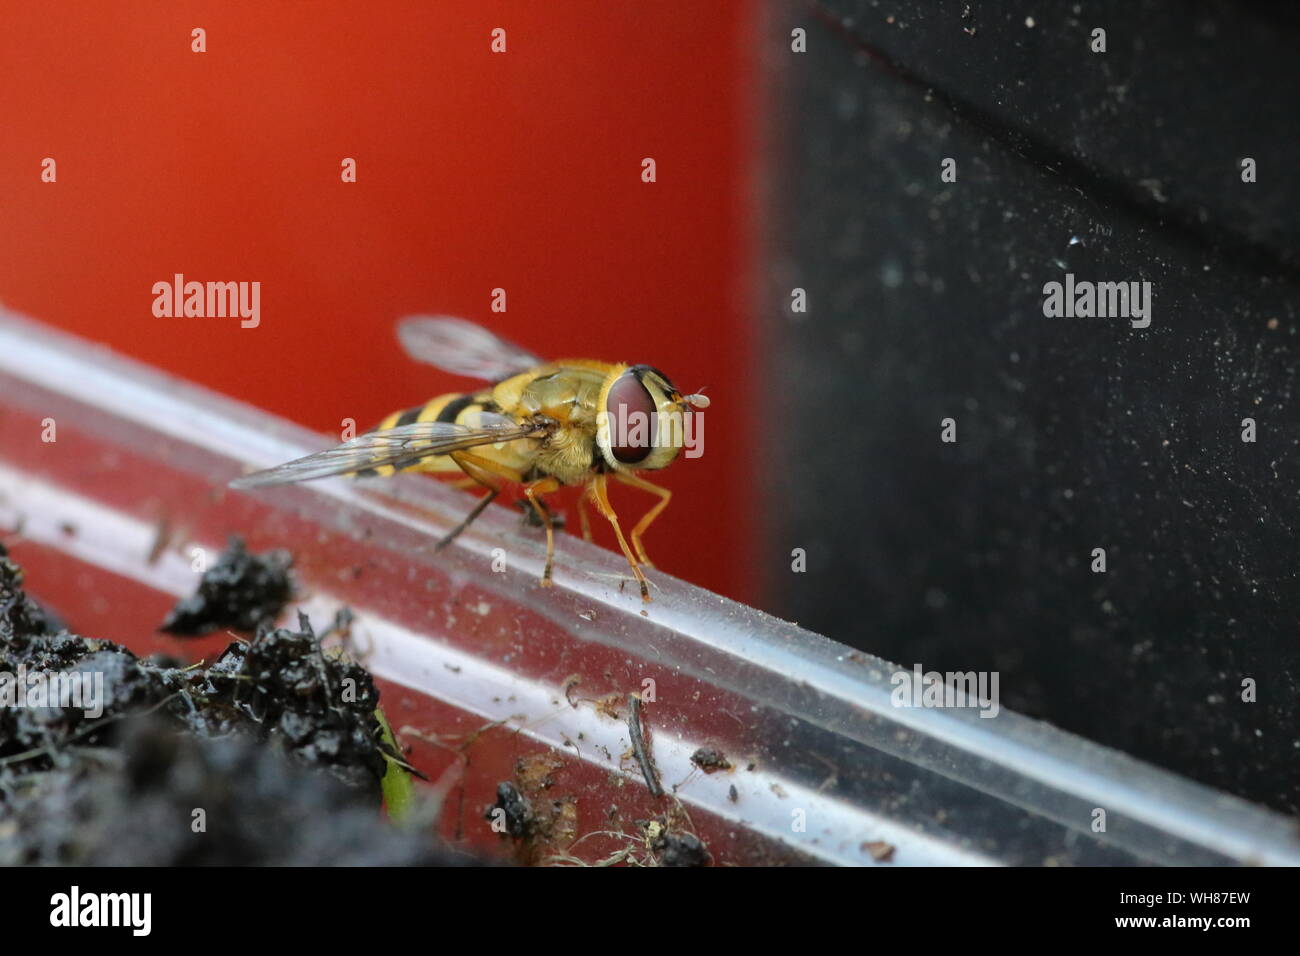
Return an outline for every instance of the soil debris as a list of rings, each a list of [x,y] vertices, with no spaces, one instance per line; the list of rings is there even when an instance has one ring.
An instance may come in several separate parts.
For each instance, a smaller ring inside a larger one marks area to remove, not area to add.
[[[504,832],[515,838],[522,838],[530,835],[533,831],[536,817],[529,802],[511,782],[504,781],[497,784],[497,801],[487,811],[485,818],[494,823],[499,820],[504,824]]]
[[[577,834],[577,800],[571,796],[554,796],[548,792],[556,785],[555,774],[566,768],[566,762],[553,753],[539,753],[520,758],[516,763],[513,782],[504,781],[497,784],[497,802],[484,814],[488,820],[504,819],[506,826],[505,832],[515,839],[515,855],[520,863],[534,865],[572,844]]]
[[[259,555],[249,554],[240,536],[231,536],[227,547],[216,563],[203,572],[196,593],[179,601],[161,625],[160,630],[178,636],[200,636],[220,629],[253,632],[263,625],[272,623],[294,594],[289,570],[293,560],[287,551],[275,550]]]
[[[708,866],[711,861],[711,856],[702,841],[691,832],[673,829],[661,818],[643,823],[648,847],[655,855],[656,862],[662,867],[697,867]]]
[[[566,766],[565,761],[552,753],[545,752],[518,758],[515,768],[515,777],[521,789],[527,793],[533,793],[553,787],[555,783],[554,774]]]
[[[163,657],[141,659],[120,644],[77,635],[55,625],[23,591],[22,573],[0,544],[0,694],[15,705],[0,707],[0,864],[88,865],[422,863],[457,861],[438,844],[382,822],[380,781],[387,767],[376,712],[380,697],[367,670],[350,660],[323,653],[306,617],[299,614],[298,629],[262,627],[251,643],[233,642],[211,666],[187,666]],[[55,698],[55,678],[81,695],[70,702]]]
[[[21,590],[21,574],[0,548],[0,673],[26,675],[25,686],[9,681],[5,693],[16,695],[18,706],[0,708],[0,787],[8,775],[46,770],[75,750],[112,744],[116,723],[133,714],[155,711],[173,727],[204,738],[244,734],[262,740],[277,740],[292,759],[330,773],[348,785],[377,796],[385,765],[380,746],[381,733],[375,713],[380,698],[369,672],[351,660],[323,654],[308,619],[300,613],[298,629],[263,629],[250,643],[234,642],[208,667],[183,667],[168,658],[140,659],[122,645],[50,629],[49,621]],[[48,706],[52,675],[79,679],[83,706]],[[34,692],[44,686],[47,692],[38,699]]]
[[[733,766],[727,759],[724,753],[720,750],[708,748],[699,748],[692,755],[690,759],[692,763],[706,774],[710,774],[721,771],[731,770]]]
[[[121,724],[116,748],[99,750],[95,759],[75,758],[58,769],[29,775],[11,787],[0,802],[0,865],[163,866],[215,865],[219,866],[452,865],[475,862],[432,841],[384,823],[373,804],[339,781],[305,769],[286,758],[281,748],[241,735],[209,741],[176,731],[163,720],[134,718]]]

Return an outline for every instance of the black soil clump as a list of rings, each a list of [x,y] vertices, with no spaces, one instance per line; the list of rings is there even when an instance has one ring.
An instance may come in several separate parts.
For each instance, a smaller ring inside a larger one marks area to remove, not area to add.
[[[184,667],[171,659],[141,659],[122,646],[60,630],[22,590],[22,574],[0,544],[0,702],[0,817],[0,865],[39,864],[119,865],[218,864],[442,863],[452,858],[425,837],[395,829],[381,820],[381,780],[386,767],[376,712],[380,697],[367,670],[323,650],[303,614],[296,630],[262,627],[250,643],[232,643],[211,666]],[[83,688],[102,687],[97,708],[85,697],[75,706],[48,706],[32,695],[33,675],[83,675]]]
[[[486,811],[485,818],[494,823],[500,819],[504,824],[505,832],[513,837],[520,838],[531,835],[536,827],[537,819],[527,798],[511,782],[499,782],[497,788],[497,801]]]
[[[659,855],[660,865],[666,867],[703,867],[709,865],[711,858],[706,847],[695,835],[688,832],[663,832],[652,842],[651,849]]]
[[[218,562],[203,573],[196,593],[179,601],[162,623],[160,630],[178,636],[198,636],[226,628],[244,632],[255,632],[261,625],[272,623],[292,597],[293,585],[289,569],[293,561],[287,551],[277,550],[260,555],[249,554],[241,538],[233,535]]]
[[[289,753],[303,763],[323,768],[353,787],[378,793],[386,766],[379,742],[380,728],[375,713],[380,698],[369,673],[353,661],[324,655],[305,615],[299,613],[299,629],[262,630],[250,644],[232,643],[202,675],[198,688],[201,695],[217,706],[178,713],[181,719],[202,736],[218,736],[251,724],[264,736],[277,736]]]
[[[0,865],[184,866],[189,865],[453,865],[470,861],[440,847],[427,837],[384,824],[374,803],[358,800],[356,792],[334,779],[310,772],[286,758],[280,749],[242,735],[208,740],[178,733],[164,722],[146,718],[124,722],[113,750],[98,750],[96,758],[63,760],[58,767],[10,781],[0,805]]]

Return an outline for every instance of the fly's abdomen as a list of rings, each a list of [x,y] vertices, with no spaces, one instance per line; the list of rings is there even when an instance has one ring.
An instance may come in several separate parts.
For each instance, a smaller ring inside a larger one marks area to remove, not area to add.
[[[500,416],[501,412],[489,391],[477,393],[451,393],[439,396],[422,405],[391,414],[378,424],[374,430],[378,431],[416,423],[437,421],[479,427],[484,412]],[[456,472],[460,470],[453,457],[449,455],[414,456],[407,461],[361,469],[354,473],[355,477],[390,476],[401,470],[429,472]],[[498,451],[491,445],[472,450],[477,455],[499,459],[516,457],[504,450]]]
[[[451,393],[434,398],[425,404],[390,414],[371,430],[378,431],[418,422],[439,421],[456,421],[458,413],[475,401],[475,396],[456,393]],[[354,477],[390,476],[399,471],[419,465],[422,471],[459,471],[455,463],[450,457],[444,455],[412,459],[408,461],[361,469],[354,473]]]

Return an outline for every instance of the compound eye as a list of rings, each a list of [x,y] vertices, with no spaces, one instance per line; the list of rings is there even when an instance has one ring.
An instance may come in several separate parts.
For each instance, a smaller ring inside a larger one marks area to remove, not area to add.
[[[610,387],[606,401],[611,451],[618,462],[628,464],[640,462],[650,455],[653,446],[656,405],[652,396],[633,371],[626,372]]]

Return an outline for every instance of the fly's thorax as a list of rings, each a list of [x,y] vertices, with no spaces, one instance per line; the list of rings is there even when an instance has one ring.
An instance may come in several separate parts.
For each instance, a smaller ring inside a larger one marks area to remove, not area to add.
[[[558,364],[529,373],[525,382],[520,383],[515,401],[517,415],[521,417],[541,415],[566,426],[595,428],[596,405],[605,376],[604,372],[598,369]],[[512,386],[516,383],[512,380],[497,387]]]
[[[504,409],[508,408],[516,421],[533,420],[548,424],[550,432],[536,443],[534,465],[539,472],[553,477],[567,485],[581,484],[589,477],[595,455],[596,403],[608,367],[593,363],[577,365],[565,361],[542,366],[499,383],[493,389],[494,398]]]
[[[592,435],[588,430],[571,426],[556,428],[540,445],[536,453],[535,463],[539,471],[555,478],[565,485],[583,484],[589,478],[595,459],[595,446]]]

